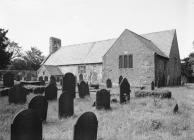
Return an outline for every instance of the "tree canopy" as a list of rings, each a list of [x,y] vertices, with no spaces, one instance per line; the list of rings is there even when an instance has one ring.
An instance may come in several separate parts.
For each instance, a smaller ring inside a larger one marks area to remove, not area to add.
[[[8,44],[8,37],[7,39],[6,35],[8,31],[0,28],[0,69],[5,69],[8,64],[10,64],[10,62],[12,54],[11,52],[6,51]]]

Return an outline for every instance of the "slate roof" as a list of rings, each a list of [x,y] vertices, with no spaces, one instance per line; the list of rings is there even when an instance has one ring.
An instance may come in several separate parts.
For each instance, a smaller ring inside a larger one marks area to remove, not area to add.
[[[106,40],[94,42],[79,44],[67,46],[62,47],[54,53],[48,58],[47,59],[45,63],[44,61],[44,65],[67,65],[76,64],[95,63],[102,63],[102,57],[113,44],[116,40],[117,39],[110,39]]]
[[[51,75],[63,75],[63,74],[60,69],[56,66],[46,65],[44,65],[46,69],[49,73]]]
[[[147,39],[151,40],[153,43],[154,44],[168,57],[169,57],[172,43],[174,36],[174,35],[176,31],[175,29],[171,29],[173,30],[168,30],[157,32],[150,33],[141,35],[142,36]]]
[[[55,65],[60,66],[64,65],[81,64],[102,63],[102,58],[104,55],[111,47],[117,39],[116,37],[115,39],[111,39],[100,41],[71,45],[67,46],[63,46],[58,50],[54,53],[49,56],[43,63],[45,65]],[[131,31],[127,30],[128,31],[132,33],[143,43],[150,49],[160,55],[164,57],[168,58],[170,53],[172,42],[174,36],[175,30],[169,30],[157,32],[146,34],[139,35]]]

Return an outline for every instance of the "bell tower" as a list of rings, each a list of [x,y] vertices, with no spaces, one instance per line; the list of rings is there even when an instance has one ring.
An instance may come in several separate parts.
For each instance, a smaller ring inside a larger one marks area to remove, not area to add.
[[[61,40],[57,38],[53,37],[50,37],[49,40],[49,52],[50,54],[56,52],[61,46]]]

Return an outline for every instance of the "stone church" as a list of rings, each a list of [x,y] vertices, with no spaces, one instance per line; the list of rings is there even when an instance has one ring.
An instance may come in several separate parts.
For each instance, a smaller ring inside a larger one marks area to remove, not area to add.
[[[75,76],[76,74],[77,81],[84,80],[92,84],[100,84],[105,83],[108,78],[116,85],[118,84],[118,80],[120,76],[126,77],[132,86],[136,87],[145,86],[149,86],[152,81],[154,81],[157,87],[166,86],[180,85],[181,77],[181,67],[177,37],[175,29],[162,31],[139,35],[127,29],[126,28],[118,38],[117,38],[100,41],[72,45],[66,46],[61,46],[61,40],[53,37],[50,38],[50,44],[49,48],[50,52],[49,56],[47,57],[38,71],[38,76],[47,77],[46,80],[52,75],[57,76],[58,79],[68,72],[72,72]]]

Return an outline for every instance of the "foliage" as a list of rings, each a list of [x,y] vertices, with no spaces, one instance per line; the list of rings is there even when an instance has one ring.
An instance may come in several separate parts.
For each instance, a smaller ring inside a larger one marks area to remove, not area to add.
[[[191,77],[192,75],[193,70],[192,69],[192,65],[194,65],[194,52],[190,53],[188,57],[187,57],[182,60],[183,62],[181,65],[181,73],[187,77]]]
[[[13,60],[22,56],[21,49],[22,48],[18,45],[19,44],[13,41],[9,41],[8,44],[7,51],[11,53],[12,53],[11,60]]]
[[[6,35],[8,31],[0,28],[0,69],[2,69],[6,68],[7,65],[10,64],[10,60],[11,60],[12,53],[11,53],[7,51],[6,50],[6,49],[8,45],[8,37],[7,39]]]
[[[32,48],[28,51],[26,51],[26,53],[23,57],[23,58],[25,61],[27,65],[27,67],[31,69],[32,70],[38,70],[41,65],[42,61],[43,63],[44,57],[42,54],[42,52],[35,47],[30,47]]]

